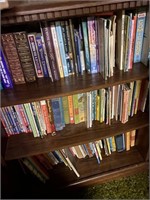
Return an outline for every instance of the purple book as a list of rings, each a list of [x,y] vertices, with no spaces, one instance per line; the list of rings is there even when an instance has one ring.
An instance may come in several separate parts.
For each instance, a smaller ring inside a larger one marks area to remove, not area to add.
[[[11,76],[9,70],[8,65],[5,58],[4,54],[0,48],[0,54],[1,52],[0,59],[0,70],[1,82],[4,89],[11,88],[13,88],[13,84]]]

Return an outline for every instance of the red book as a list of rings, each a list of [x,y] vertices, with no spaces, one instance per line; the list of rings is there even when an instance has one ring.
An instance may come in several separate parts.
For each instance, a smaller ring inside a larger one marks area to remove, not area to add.
[[[46,102],[47,101],[43,100],[41,102],[40,100],[41,107],[43,114],[46,126],[46,128],[47,134],[52,133],[52,129],[49,117],[49,114]]]

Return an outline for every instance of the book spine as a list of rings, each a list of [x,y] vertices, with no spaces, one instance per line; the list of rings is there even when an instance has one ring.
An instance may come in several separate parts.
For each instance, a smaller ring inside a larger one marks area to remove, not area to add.
[[[26,127],[25,127],[23,123],[22,124],[20,123],[21,119],[19,118],[18,114],[15,109],[14,106],[10,106],[9,108],[12,116],[15,122],[19,133],[23,132],[27,133]]]
[[[66,59],[65,54],[64,44],[63,39],[62,32],[60,24],[60,22],[58,21],[56,22],[55,23],[56,30],[58,42],[61,56],[63,66],[64,76],[67,77],[69,75],[68,70]]]
[[[69,19],[69,23],[70,33],[71,39],[72,49],[73,55],[74,65],[74,69],[76,70],[74,70],[78,75],[78,71],[77,60],[75,48],[74,37],[74,26],[72,22],[72,19]]]
[[[68,21],[65,21],[65,26],[67,41],[68,45],[69,55],[71,67],[72,74],[74,74],[74,66],[73,53],[71,41],[71,37],[70,32]]]
[[[51,69],[51,71],[53,78],[56,82],[57,79],[58,81],[60,77],[57,64],[56,60],[56,56],[54,52],[54,47],[52,37],[51,30],[49,24],[47,22],[43,22],[43,26],[42,29],[45,43],[48,57]]]
[[[129,60],[129,69],[133,69],[132,68],[134,57],[134,48],[135,44],[136,32],[137,18],[137,15],[135,15],[133,19],[133,35],[131,39],[131,44],[132,42],[131,47],[131,54]]]
[[[60,99],[58,98],[53,98],[55,99],[51,99],[52,111],[53,111],[54,121],[55,127],[57,132],[58,131],[59,131],[63,129],[62,119],[61,116],[60,103]]]
[[[19,58],[17,50],[13,36],[13,34],[11,33],[7,34],[3,34],[1,35],[2,41],[1,39],[5,55],[7,59],[9,65],[9,69],[10,69],[13,79],[14,83],[17,84],[21,84],[25,83],[25,80],[21,64]]]
[[[64,76],[63,67],[60,53],[59,44],[58,46],[58,41],[57,37],[56,30],[54,23],[51,23],[50,28],[51,28],[52,36],[54,44],[55,54],[58,56],[56,56],[58,68],[59,69],[60,77],[63,78]]]
[[[142,12],[144,13],[139,13],[137,17],[137,22],[136,37],[135,42],[134,57],[134,63],[140,62],[141,61],[141,57],[142,49],[143,38],[145,23],[146,16],[146,12]]]
[[[87,20],[88,23],[89,43],[90,59],[91,63],[91,73],[97,73],[97,69],[96,56],[96,40],[95,25],[95,21],[93,17],[88,17]]]
[[[9,134],[12,135],[14,134],[14,132],[11,124],[6,113],[5,109],[3,108],[0,109],[1,111],[1,115],[4,120],[9,131]]]
[[[82,67],[81,69],[81,65],[80,50],[80,41],[79,34],[78,30],[74,29],[74,35],[75,49],[77,60],[77,65],[78,69],[77,67],[77,73],[82,74],[83,72]]]
[[[131,147],[135,146],[135,140],[136,134],[136,130],[132,130],[130,133],[130,145]]]
[[[11,133],[7,124],[7,122],[5,118],[2,110],[0,108],[0,119],[3,126],[5,130],[8,137],[12,134]]]
[[[46,126],[46,130],[47,134],[53,133],[52,132],[52,130],[49,118],[48,108],[47,107],[46,100],[41,100],[43,101],[40,101],[42,111],[42,115],[43,114]]]
[[[15,32],[17,33],[13,33],[13,34],[15,41],[19,57],[19,58],[21,62],[22,67],[26,82],[32,82],[36,80],[35,70],[33,62],[32,57],[30,50],[29,44],[27,39],[27,35],[26,32]]]
[[[62,98],[63,107],[64,113],[64,118],[65,124],[69,124],[69,111],[68,102],[68,98],[69,97],[65,96],[63,97]]]
[[[68,102],[69,112],[69,116],[70,122],[71,124],[75,123],[74,118],[74,114],[73,109],[74,111],[73,104],[73,96],[68,96]]]
[[[80,122],[79,119],[79,112],[78,99],[78,94],[74,94],[76,95],[73,95],[73,102],[74,114],[74,118],[75,124],[78,124]]]
[[[45,44],[44,39],[44,37],[42,31],[42,27],[41,29],[41,39],[43,47],[44,54],[46,62],[48,73],[49,77],[50,77],[52,82],[53,82],[52,71],[51,73],[50,63],[49,62],[47,53]]]
[[[44,50],[42,43],[41,34],[36,34],[36,42],[39,56],[41,65],[42,67],[43,72],[44,76],[45,77],[49,77],[48,70],[47,69],[47,65],[45,57]]]
[[[55,129],[54,118],[52,108],[51,101],[49,100],[47,100],[47,104],[49,116],[49,118],[51,125],[53,135],[54,135],[56,130]]]
[[[25,104],[24,105],[25,111],[28,117],[32,130],[34,137],[38,137],[38,132],[34,122],[34,118],[32,114],[29,106],[31,104],[27,103]]]
[[[134,38],[133,39],[134,31],[134,22],[135,22],[133,18],[131,21],[130,37],[129,48],[128,61],[128,69],[132,69],[132,63],[130,63],[131,61],[131,52],[133,47],[132,46]]]
[[[126,132],[125,135],[125,142],[126,146],[125,144],[126,148],[126,151],[129,151],[130,149],[130,132]]]
[[[0,69],[1,81],[4,88],[13,88],[13,84],[11,78],[11,76],[9,72],[8,66],[5,59],[3,52],[1,50],[0,63]]]
[[[67,37],[66,30],[65,21],[61,21],[60,24],[61,22],[61,27],[63,40],[64,44],[65,55],[67,64],[68,72],[69,75],[72,74],[72,70],[71,63],[69,55],[69,47]]]
[[[37,77],[39,78],[44,76],[43,73],[42,67],[40,61],[38,53],[36,41],[35,36],[34,34],[29,34],[27,35],[30,48],[34,64]]]

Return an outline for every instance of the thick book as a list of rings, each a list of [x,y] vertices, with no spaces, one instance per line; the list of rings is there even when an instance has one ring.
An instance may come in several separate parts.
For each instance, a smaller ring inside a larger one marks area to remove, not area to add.
[[[47,52],[48,58],[50,65],[52,75],[53,79],[54,80],[56,81],[60,79],[60,75],[58,69],[56,58],[56,56],[54,50],[54,46],[52,38],[52,35],[49,23],[45,21],[43,22],[41,22],[41,27],[43,28],[41,28],[43,36],[44,36],[44,40]]]
[[[27,38],[27,34],[24,30],[23,32],[17,32],[13,33],[13,34],[15,41],[19,57],[25,78],[26,82],[32,82],[36,80],[36,76],[33,62],[32,57],[30,50],[29,44]]]
[[[137,17],[137,21],[136,34],[135,44],[134,51],[134,63],[140,62],[141,60],[142,47],[143,41],[144,30],[145,26],[146,12],[144,11],[145,12],[138,13]]]
[[[21,84],[25,83],[25,80],[22,67],[21,64],[18,54],[18,53],[15,42],[14,38],[12,33],[7,33],[9,34],[3,34],[1,35],[2,41],[1,39],[2,43],[2,46],[9,65],[9,69],[11,72],[12,77],[15,84]]]
[[[11,88],[13,88],[13,84],[10,72],[9,71],[8,65],[5,58],[3,53],[1,49],[0,51],[1,55],[0,56],[0,71],[1,83],[4,89]]]
[[[65,96],[63,98],[62,96],[62,101],[64,113],[64,118],[65,124],[69,124],[69,111],[68,102],[68,98],[69,97]]]

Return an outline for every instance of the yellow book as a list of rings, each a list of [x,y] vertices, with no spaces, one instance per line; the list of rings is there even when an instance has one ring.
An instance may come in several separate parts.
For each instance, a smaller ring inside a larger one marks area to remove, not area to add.
[[[78,99],[78,94],[74,94],[76,95],[73,95],[73,106],[74,114],[74,118],[75,124],[76,124],[80,123],[79,116],[79,112]]]
[[[102,159],[101,151],[99,145],[97,141],[95,141],[96,148],[100,159],[101,161]]]
[[[125,135],[125,141],[126,151],[130,150],[130,132],[126,132]]]
[[[137,110],[138,106],[139,97],[141,86],[141,82],[143,81],[140,80],[135,81],[137,82],[136,92],[135,97],[135,105],[134,114],[137,114]]]
[[[135,146],[135,140],[136,130],[132,130],[130,133],[130,145],[131,147]]]
[[[113,152],[116,151],[116,147],[115,138],[116,137],[112,136],[112,146]]]
[[[69,111],[68,102],[68,98],[69,97],[65,96],[63,98],[62,96],[62,101],[64,113],[64,118],[65,124],[69,124]]]

